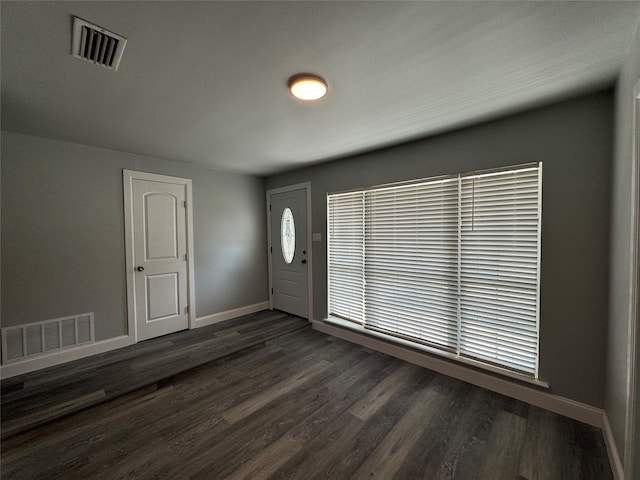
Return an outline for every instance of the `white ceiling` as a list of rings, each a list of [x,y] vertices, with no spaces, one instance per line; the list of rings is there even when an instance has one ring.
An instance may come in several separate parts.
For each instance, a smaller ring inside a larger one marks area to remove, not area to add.
[[[264,175],[426,135],[613,84],[640,17],[640,2],[128,2],[1,2],[1,127],[5,130],[204,165],[237,172]],[[119,71],[114,72],[70,56],[71,15],[78,16],[128,38]],[[285,83],[290,75],[307,71],[325,76],[331,88],[327,97],[313,104],[303,104],[289,96]]]

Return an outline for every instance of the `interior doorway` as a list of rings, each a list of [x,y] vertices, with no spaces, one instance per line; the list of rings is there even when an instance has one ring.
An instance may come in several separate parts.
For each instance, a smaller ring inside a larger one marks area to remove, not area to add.
[[[127,295],[129,326],[129,334],[133,343],[193,327],[195,315],[193,311],[193,277],[192,214],[191,207],[192,187],[189,179],[125,170],[123,174],[124,187]]]

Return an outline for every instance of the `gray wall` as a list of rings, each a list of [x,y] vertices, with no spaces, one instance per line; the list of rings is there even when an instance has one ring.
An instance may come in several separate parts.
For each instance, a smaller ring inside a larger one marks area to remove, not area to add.
[[[198,317],[257,303],[267,300],[266,221],[263,178],[231,174],[186,164],[6,132],[2,132],[1,194],[2,220],[2,327],[60,317],[85,312],[95,312],[96,339],[100,340],[124,334],[127,330],[122,170],[127,169],[178,176],[193,179],[193,192],[196,313]]]
[[[323,243],[313,243],[314,318],[325,318],[327,313],[326,268],[326,192],[423,177],[538,161],[543,161],[543,219],[540,370],[542,379],[549,381],[553,393],[599,407],[603,406],[606,322],[608,310],[608,255],[610,166],[612,154],[613,95],[610,90],[400,146],[274,176],[267,179],[267,189],[311,180],[313,231],[323,233]]]
[[[606,391],[605,408],[619,453],[624,456],[626,416],[627,407],[629,399],[627,395],[627,378],[629,374],[627,366],[630,310],[630,299],[629,295],[631,266],[630,249],[632,191],[633,97],[633,88],[640,78],[640,27],[636,32],[631,51],[627,55],[617,86],[616,95],[615,153],[612,169],[613,190],[612,197],[611,249],[610,302],[606,378]],[[637,425],[635,446],[636,456],[636,467],[634,478],[640,479],[640,418],[636,418]]]

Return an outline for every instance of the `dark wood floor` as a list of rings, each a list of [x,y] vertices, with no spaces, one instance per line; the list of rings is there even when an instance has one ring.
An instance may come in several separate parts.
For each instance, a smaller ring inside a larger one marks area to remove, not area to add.
[[[172,375],[89,408],[7,438],[2,444],[2,479],[168,478],[175,479],[367,479],[557,479],[604,480],[612,478],[600,430],[312,330],[304,320],[272,313],[263,313],[216,327],[229,339],[255,334],[256,330],[240,331],[267,322],[260,330],[283,328],[280,334],[259,342],[250,342],[235,354],[216,357],[182,373]],[[194,357],[216,337],[204,338],[188,331],[183,345],[172,336],[136,345],[139,349],[149,348],[142,356],[130,354],[129,367],[149,363],[172,372],[175,348],[189,348]],[[21,388],[17,382],[4,384],[5,393],[15,401]],[[98,361],[95,372],[84,372],[90,378],[107,367]],[[29,401],[49,395],[42,390]],[[33,384],[23,379],[25,390]],[[158,350],[147,345],[163,345]]]
[[[201,328],[184,331],[150,340],[125,348],[1,381],[1,435],[3,439],[47,422],[148,386],[155,387],[156,382],[165,381],[175,375],[215,360],[243,354],[253,349],[264,348],[266,341],[307,326],[307,322],[280,312],[266,311],[256,314]]]

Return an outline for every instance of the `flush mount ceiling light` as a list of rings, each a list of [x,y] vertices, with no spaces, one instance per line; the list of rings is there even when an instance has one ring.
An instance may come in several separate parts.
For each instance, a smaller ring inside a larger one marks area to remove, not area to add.
[[[298,74],[291,77],[288,81],[288,86],[290,91],[296,98],[307,101],[320,99],[326,95],[328,88],[326,81],[317,75],[309,74]]]

